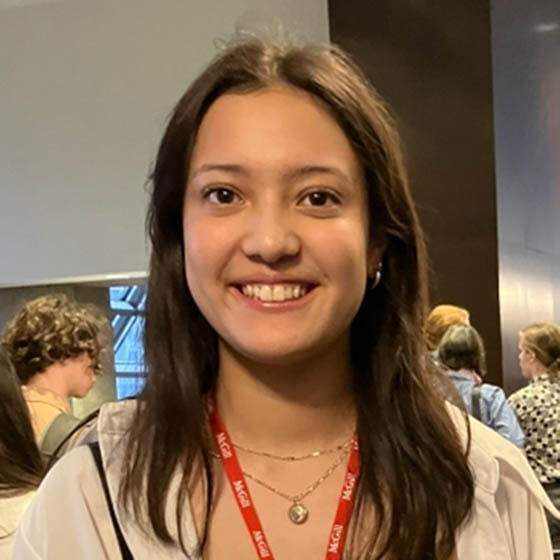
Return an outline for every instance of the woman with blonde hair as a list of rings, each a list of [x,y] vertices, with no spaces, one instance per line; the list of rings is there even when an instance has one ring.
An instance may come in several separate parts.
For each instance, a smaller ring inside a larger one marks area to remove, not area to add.
[[[528,326],[519,333],[519,361],[522,375],[529,380],[529,385],[510,395],[509,401],[517,415],[526,436],[525,451],[530,464],[542,484],[556,506],[560,508],[560,329],[556,324],[540,323]],[[560,523],[549,516],[550,529],[555,548],[560,550]]]
[[[423,335],[427,289],[424,239],[408,184],[398,135],[385,104],[350,57],[335,46],[297,46],[247,38],[222,52],[187,89],[176,106],[160,144],[154,171],[148,223],[153,248],[147,294],[145,352],[149,377],[137,401],[104,405],[99,416],[99,444],[72,450],[55,466],[20,528],[16,558],[147,559],[248,560],[252,558],[323,560],[360,559],[441,560],[482,558],[526,560],[551,557],[543,504],[552,508],[520,452],[492,432],[472,425],[473,446],[469,446],[468,418],[447,406],[435,391],[427,363]],[[58,510],[74,512],[63,526],[46,514],[56,502]]]

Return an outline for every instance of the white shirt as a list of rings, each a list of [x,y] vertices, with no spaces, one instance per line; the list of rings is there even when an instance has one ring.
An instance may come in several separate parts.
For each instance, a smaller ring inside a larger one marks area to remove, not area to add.
[[[552,550],[543,507],[560,516],[538,482],[522,452],[496,433],[470,418],[472,443],[468,460],[475,475],[475,492],[471,515],[457,531],[457,559],[464,560],[552,560]],[[88,447],[78,447],[63,457],[43,482],[17,533],[14,560],[113,560],[121,557],[95,464]],[[110,403],[102,407],[98,423],[98,435],[112,502],[116,505],[123,452],[123,439],[135,405],[132,400],[119,403]],[[161,544],[154,536],[146,535],[128,514],[116,507],[116,514],[125,539],[135,560],[186,560],[178,547]],[[172,480],[166,507],[166,515],[172,535],[176,535],[175,506],[180,472]],[[183,519],[183,534],[187,548],[194,548],[198,540],[191,510],[187,509]],[[449,406],[450,421],[454,422],[461,440],[466,442],[466,426],[461,412]],[[229,560],[249,560],[233,558]]]
[[[15,496],[7,497],[0,497],[0,560],[8,560],[12,558],[12,552],[15,533],[21,518],[30,503],[35,491],[33,490]]]

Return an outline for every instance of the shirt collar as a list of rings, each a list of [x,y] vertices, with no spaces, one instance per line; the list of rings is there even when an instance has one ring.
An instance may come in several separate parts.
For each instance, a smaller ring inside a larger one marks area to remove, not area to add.
[[[539,375],[531,380],[531,384],[532,383],[550,380],[550,374],[547,372],[544,373]]]
[[[475,382],[474,377],[467,372],[463,371],[448,370],[447,375],[448,373],[449,377],[462,380]]]

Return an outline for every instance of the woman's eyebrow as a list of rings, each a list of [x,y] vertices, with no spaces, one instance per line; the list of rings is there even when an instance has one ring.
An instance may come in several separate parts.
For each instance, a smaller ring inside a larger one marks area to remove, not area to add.
[[[289,178],[299,178],[317,174],[330,174],[335,176],[350,184],[353,184],[349,176],[337,167],[324,165],[307,165],[288,170],[285,175]]]
[[[326,165],[305,165],[288,169],[283,175],[288,179],[296,179],[316,174],[328,174],[333,175],[346,182],[352,184],[351,178],[345,173],[337,167]],[[226,163],[206,163],[198,167],[191,176],[191,180],[199,175],[207,172],[216,171],[227,172],[246,176],[250,174],[250,170],[240,164]]]
[[[202,165],[195,170],[191,176],[191,180],[195,178],[198,175],[206,172],[215,171],[219,171],[247,175],[250,173],[246,168],[241,165],[237,164],[223,163],[224,164],[212,163],[208,163]]]

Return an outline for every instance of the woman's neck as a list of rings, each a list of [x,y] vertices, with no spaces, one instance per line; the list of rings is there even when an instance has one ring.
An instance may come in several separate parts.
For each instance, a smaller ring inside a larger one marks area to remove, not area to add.
[[[533,366],[531,373],[531,379],[535,379],[546,373],[547,373],[548,370],[546,366],[541,362],[537,360],[536,360]]]
[[[218,411],[234,443],[262,451],[285,455],[303,454],[337,444],[352,436],[356,424],[355,405],[351,387],[352,381],[348,353],[329,353],[302,363],[281,366],[256,364],[240,356],[227,347],[220,350],[220,369],[217,382],[216,395]]]

